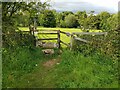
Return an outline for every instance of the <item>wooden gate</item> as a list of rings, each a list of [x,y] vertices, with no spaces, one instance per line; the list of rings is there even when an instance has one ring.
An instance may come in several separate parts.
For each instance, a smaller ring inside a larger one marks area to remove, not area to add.
[[[56,35],[58,37],[56,38],[37,38],[36,36],[36,41],[37,41],[41,40],[39,41],[47,40],[56,40],[57,42],[58,47],[60,50],[61,46],[61,43],[69,47],[70,47],[70,45],[61,40],[61,34],[65,34],[66,36],[70,37],[71,34],[69,33],[58,30],[35,30],[33,33],[33,35],[37,34],[38,35]]]
[[[80,35],[107,35],[107,32],[73,32],[71,35],[69,32],[65,32],[58,30],[32,30],[32,34],[35,35],[36,32],[38,35],[43,35],[43,34],[47,35],[45,34],[54,35],[52,34],[57,35],[57,38],[39,38],[37,39],[36,37],[36,40],[39,40],[37,41],[42,40],[56,40],[58,45],[59,50],[61,47],[61,43],[69,47],[70,47],[71,51],[73,47],[73,40],[75,40],[86,43],[88,43],[90,42],[86,40],[79,37],[77,36]],[[59,34],[64,34],[69,37],[71,37],[70,42],[70,44],[66,43],[65,42],[61,40],[61,35]]]

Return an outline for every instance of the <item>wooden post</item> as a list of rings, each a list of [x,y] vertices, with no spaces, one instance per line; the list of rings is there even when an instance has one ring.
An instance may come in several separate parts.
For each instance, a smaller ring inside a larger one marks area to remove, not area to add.
[[[71,34],[70,45],[70,50],[74,49],[73,48],[73,33]]]
[[[33,37],[34,35],[35,27],[33,27],[32,31],[33,33]]]
[[[32,34],[32,29],[30,24],[29,27],[30,34]]]
[[[57,43],[58,41],[58,47],[60,50],[61,45],[60,47],[60,30],[57,31],[58,38]]]
[[[34,46],[36,46],[36,38],[34,34],[34,30],[35,30],[33,26],[32,28],[31,24],[29,27],[30,35],[32,35],[34,39],[34,44],[33,42]]]
[[[37,37],[33,36],[34,40],[34,46],[36,46],[36,38]]]

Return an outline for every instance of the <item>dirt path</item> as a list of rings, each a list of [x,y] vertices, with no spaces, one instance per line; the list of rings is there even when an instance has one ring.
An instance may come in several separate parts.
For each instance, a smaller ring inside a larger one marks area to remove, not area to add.
[[[60,60],[61,62],[60,58],[56,59],[52,59],[45,62],[43,64],[44,67],[48,67],[49,68],[55,66],[56,64],[60,64]]]
[[[55,66],[59,65],[61,61],[60,57],[52,59],[45,61],[44,61],[38,64],[38,65],[35,70],[34,72],[33,70],[33,72],[26,75],[20,79],[18,83],[16,83],[16,87],[25,88],[25,87],[29,88],[33,87],[31,88],[45,88],[43,87],[47,88],[45,87],[51,88],[55,87],[54,84],[54,80],[55,82],[54,77],[55,79],[55,73],[57,73],[53,71],[56,69]]]

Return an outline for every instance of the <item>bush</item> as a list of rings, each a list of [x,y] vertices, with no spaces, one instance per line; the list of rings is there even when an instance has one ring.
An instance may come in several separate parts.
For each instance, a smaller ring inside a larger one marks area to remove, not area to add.
[[[78,25],[79,27],[79,24],[75,16],[71,14],[69,14],[69,15],[65,17],[65,21],[66,27],[71,28],[77,28]]]
[[[21,32],[20,30],[19,32],[5,33],[4,33],[2,37],[3,41],[3,47],[10,48],[15,47],[19,47],[22,46],[20,47],[25,46],[35,46],[35,37],[33,35],[29,34],[25,33],[27,34]]]
[[[79,37],[89,41],[89,42],[91,42],[86,44],[81,42],[81,44],[79,41],[75,41],[76,45],[77,46],[73,46],[77,48],[74,49],[77,50],[82,53],[86,56],[93,55],[96,53],[100,53],[105,56],[109,57],[115,60],[118,60],[119,54],[119,48],[118,50],[119,46],[119,36],[117,32],[115,31],[111,31],[105,36],[101,36],[97,35],[93,36],[89,35],[85,36],[86,35],[80,36]]]

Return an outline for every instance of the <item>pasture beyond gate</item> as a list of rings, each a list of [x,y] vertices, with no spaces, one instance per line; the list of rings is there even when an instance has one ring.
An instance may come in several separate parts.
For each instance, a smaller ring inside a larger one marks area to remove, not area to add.
[[[69,33],[71,32],[66,32],[58,30],[41,30],[37,29],[39,30],[31,30],[30,33],[35,36],[36,42],[41,41],[48,41],[55,40],[56,41],[57,47],[58,48],[60,49],[62,47],[61,44],[63,44],[70,48],[71,50],[73,48],[73,44],[75,40],[80,42],[87,43],[91,43],[89,41],[79,37],[81,36],[79,35],[94,35],[92,36],[97,35],[102,35],[106,36],[107,34],[107,32],[75,32]],[[61,36],[63,36],[60,34],[63,34],[67,36],[67,38],[70,38],[70,43],[68,42],[63,42],[65,41],[61,40]],[[42,38],[38,36],[42,36],[40,35],[49,35],[49,37],[45,38],[47,37],[42,37]],[[57,36],[53,38],[53,37],[50,36],[55,35]]]

